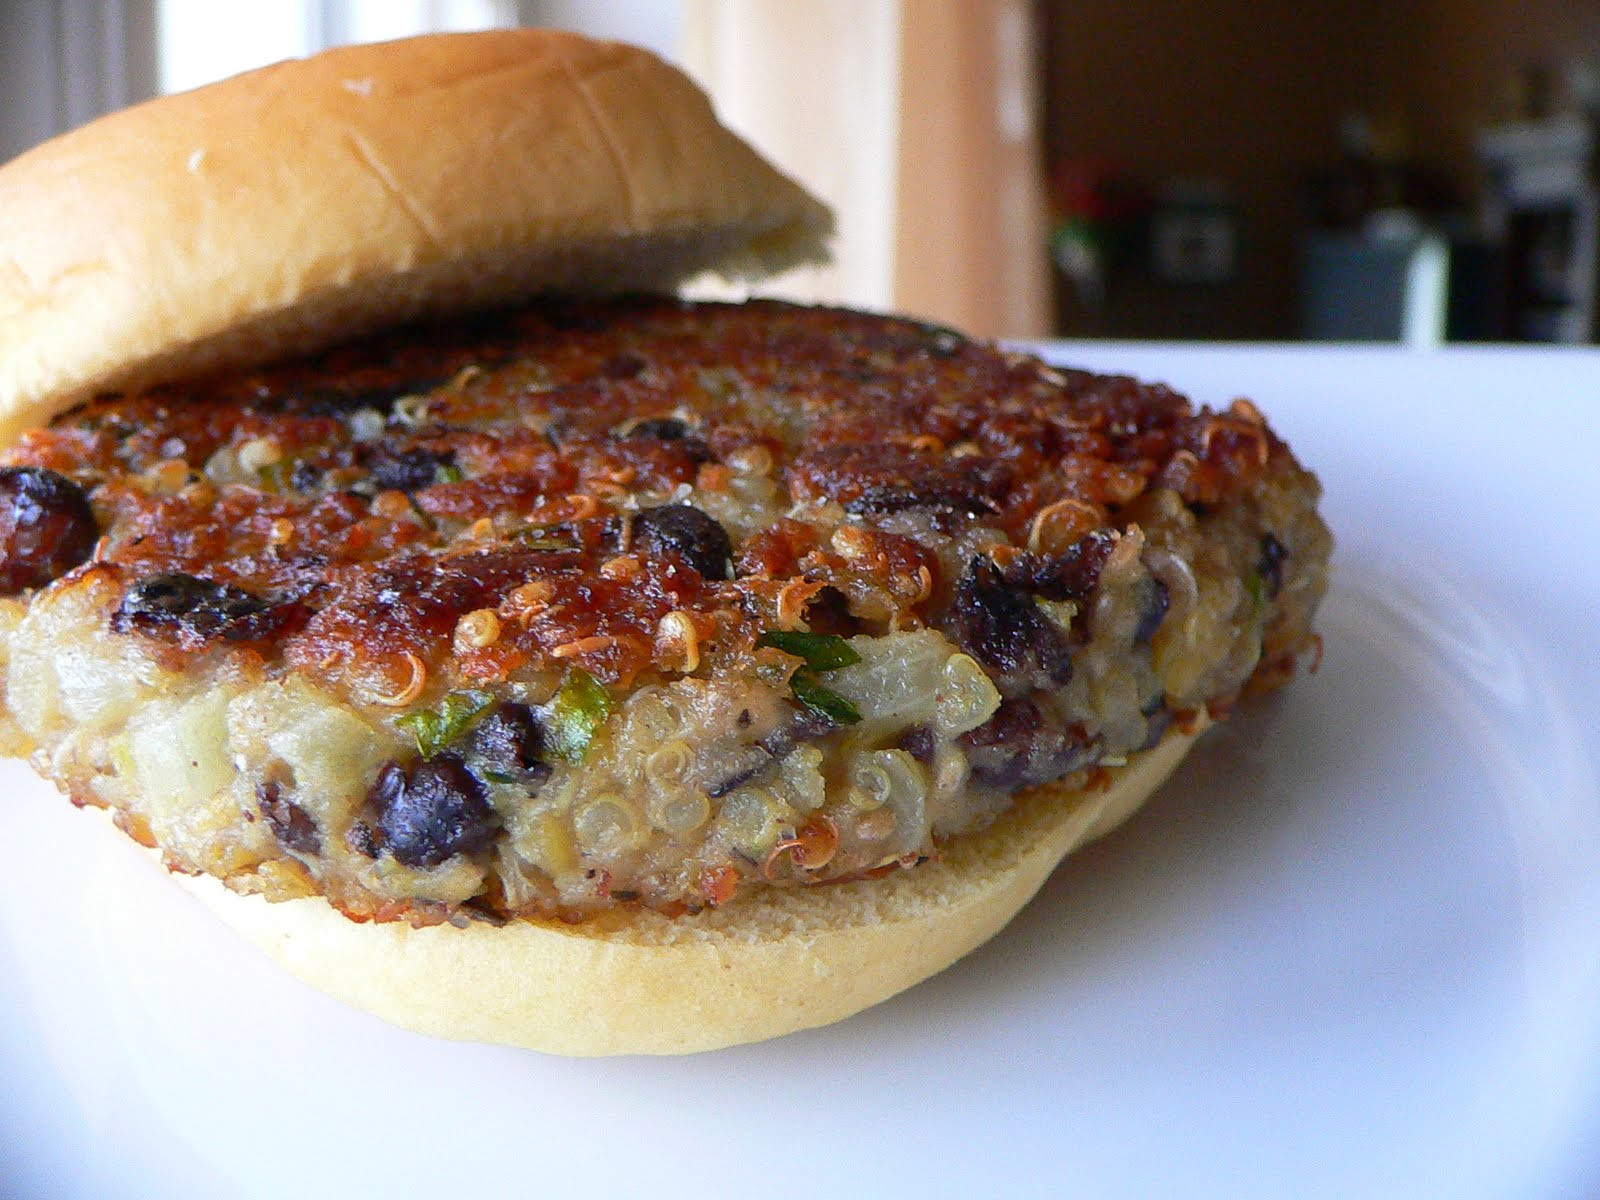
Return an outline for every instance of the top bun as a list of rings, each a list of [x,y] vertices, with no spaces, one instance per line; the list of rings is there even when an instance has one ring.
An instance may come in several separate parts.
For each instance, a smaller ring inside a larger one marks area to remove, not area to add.
[[[336,49],[130,108],[63,135],[0,167],[0,444],[99,392],[146,386],[217,368],[249,366],[405,320],[513,301],[541,293],[669,290],[703,271],[745,280],[825,258],[830,212],[718,122],[707,98],[687,77],[644,50],[547,30],[523,29],[427,37]]]

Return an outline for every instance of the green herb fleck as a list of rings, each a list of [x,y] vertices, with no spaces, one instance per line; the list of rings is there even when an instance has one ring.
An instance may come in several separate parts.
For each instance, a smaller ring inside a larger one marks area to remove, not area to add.
[[[861,658],[845,639],[839,636],[796,631],[769,631],[758,636],[757,645],[771,647],[803,659],[811,671],[828,671],[859,663]]]
[[[281,493],[290,490],[293,464],[286,459],[257,469],[257,475],[263,490]]]
[[[451,463],[441,463],[435,469],[435,483],[459,483],[465,478],[461,468]]]
[[[396,723],[412,734],[423,757],[430,759],[465,734],[494,703],[494,697],[486,691],[470,690],[447,694],[436,709],[415,711],[399,718]]]
[[[1258,571],[1252,571],[1245,577],[1245,585],[1252,602],[1252,620],[1259,618],[1265,609],[1266,601],[1264,580]]]
[[[583,668],[572,668],[547,709],[548,723],[545,747],[549,754],[569,763],[577,763],[583,760],[596,733],[612,711],[613,701],[604,688]]]
[[[790,686],[796,698],[809,708],[841,724],[855,724],[861,720],[861,713],[849,700],[821,684],[816,675],[808,668],[801,668],[790,678]]]

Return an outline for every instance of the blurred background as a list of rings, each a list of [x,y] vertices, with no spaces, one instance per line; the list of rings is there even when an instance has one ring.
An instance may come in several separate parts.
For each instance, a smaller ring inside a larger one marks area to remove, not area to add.
[[[1600,5],[1591,0],[1347,0],[1334,4],[1262,4],[1254,0],[352,0],[67,0],[56,4],[0,0],[0,156],[6,157],[112,108],[322,47],[444,29],[546,24],[641,42],[680,64],[710,90],[724,118],[831,203],[840,217],[835,266],[782,280],[785,295],[905,311],[992,336],[1235,340],[1377,340],[1423,347],[1449,341],[1595,342],[1600,246],[1595,124],[1600,112]]]

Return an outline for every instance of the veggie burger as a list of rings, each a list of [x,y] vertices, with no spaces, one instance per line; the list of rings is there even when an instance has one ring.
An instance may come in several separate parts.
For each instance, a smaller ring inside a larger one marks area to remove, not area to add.
[[[1067,850],[1124,819],[1240,694],[1283,682],[1311,650],[1330,548],[1315,481],[1246,401],[1212,412],[1163,387],[1066,370],[910,319],[773,302],[689,303],[672,293],[705,271],[743,280],[823,257],[828,211],[724,129],[691,82],[642,50],[524,29],[339,49],[112,114],[0,167],[0,743],[154,852],[222,915],[307,980],[395,1022],[431,1033],[579,1054],[690,1051],[771,1036],[845,1017],[943,968],[1004,925]]]

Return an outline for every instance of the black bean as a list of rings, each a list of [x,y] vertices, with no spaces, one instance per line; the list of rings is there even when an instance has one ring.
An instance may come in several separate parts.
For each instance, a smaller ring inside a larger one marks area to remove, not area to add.
[[[418,491],[439,481],[441,469],[454,466],[454,455],[450,452],[441,453],[421,448],[404,449],[387,443],[377,443],[367,449],[363,455],[363,465],[367,468],[373,484],[381,490]]]
[[[302,807],[283,796],[281,786],[274,781],[257,785],[258,808],[272,827],[278,840],[285,848],[298,853],[319,854],[321,849],[321,838],[315,821]]]
[[[806,707],[790,705],[787,715],[778,728],[741,752],[720,777],[707,787],[707,794],[714,799],[722,797],[735,789],[764,775],[801,743],[819,737],[839,727],[829,716]]]
[[[659,555],[672,552],[708,580],[721,580],[732,576],[732,545],[726,530],[710,515],[692,505],[676,504],[644,510],[636,516],[633,526],[634,544],[647,554]]]
[[[433,868],[456,854],[471,853],[489,846],[501,826],[498,814],[488,802],[483,785],[458,756],[442,755],[421,763],[396,781],[392,766],[381,775],[371,797],[379,811],[376,826],[381,843],[397,861],[409,867]]]
[[[936,738],[931,728],[925,725],[915,725],[904,730],[896,743],[896,748],[906,751],[918,762],[927,765],[932,763],[936,747]]]
[[[777,758],[785,756],[800,743],[818,738],[838,728],[838,723],[826,714],[806,706],[790,705],[788,716],[777,730],[763,738],[758,744],[770,754]]]
[[[370,825],[362,821],[357,821],[351,826],[346,835],[346,845],[354,852],[371,859],[377,858],[381,851],[377,836]],[[402,782],[404,777],[402,771],[401,776]]]
[[[1171,712],[1162,705],[1152,711],[1145,714],[1147,721],[1147,737],[1138,749],[1142,750],[1151,749],[1160,742],[1174,721]]]
[[[1152,640],[1170,608],[1170,592],[1166,585],[1153,576],[1147,576],[1143,585],[1144,592],[1139,621],[1134,634],[1134,645],[1139,646],[1146,645]]]
[[[1288,556],[1288,551],[1272,533],[1265,533],[1260,540],[1260,556],[1256,569],[1262,581],[1267,598],[1275,599],[1282,587],[1282,564]]]
[[[111,627],[116,633],[138,632],[149,634],[169,632],[201,639],[220,637],[229,641],[255,641],[268,637],[282,629],[298,611],[297,604],[268,599],[237,588],[180,573],[168,573],[148,577],[131,586],[111,618]]]
[[[864,622],[849,611],[849,603],[847,594],[830,585],[824,587],[806,603],[803,616],[812,632],[848,638],[864,632]]]
[[[485,776],[498,778],[502,782],[516,782],[535,790],[551,773],[551,767],[541,759],[545,731],[534,712],[527,706],[503,701],[474,728],[466,744],[465,753]]]
[[[1081,724],[1065,725],[1057,714],[1025,696],[1004,700],[989,721],[959,738],[967,753],[973,779],[980,784],[1008,792],[1057,780],[1094,760],[1098,742],[1087,736]]]
[[[360,410],[371,409],[387,415],[392,409],[394,402],[404,396],[429,392],[447,380],[437,376],[419,376],[375,385],[359,386],[355,385],[321,384],[273,395],[264,400],[262,406],[269,410],[291,407],[296,411],[312,416],[345,417]]]
[[[707,795],[713,799],[719,799],[739,787],[760,777],[776,766],[777,758],[762,746],[752,745],[743,752],[731,770],[706,788]]]
[[[91,557],[99,532],[87,496],[75,482],[51,470],[32,467],[0,467],[0,594],[12,595],[29,588],[44,586]]]
[[[405,770],[400,764],[392,762],[384,766],[377,777],[369,798],[380,812],[386,810],[404,794],[407,776]]]
[[[680,419],[672,417],[658,417],[640,420],[631,424],[618,436],[630,440],[651,440],[672,443],[696,465],[710,461],[714,457],[709,447],[703,439],[693,433],[690,426]]]
[[[972,559],[958,584],[950,617],[957,641],[978,660],[1004,674],[1014,676],[1024,685],[1066,684],[1073,674],[1067,635],[1042,612],[1025,590],[1008,583],[992,561],[980,556]]]
[[[323,470],[316,465],[306,460],[296,460],[290,474],[290,485],[294,490],[303,492],[311,490],[320,482],[324,474]]]
[[[674,441],[681,440],[689,436],[690,428],[683,420],[672,417],[659,417],[640,420],[629,426],[623,436],[632,439],[651,439],[665,441]]]

